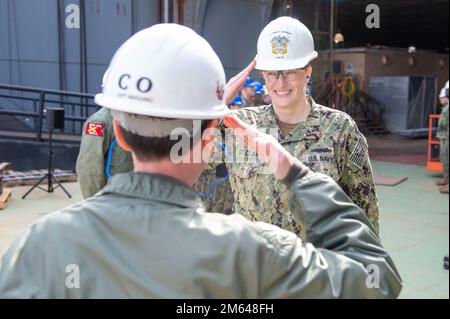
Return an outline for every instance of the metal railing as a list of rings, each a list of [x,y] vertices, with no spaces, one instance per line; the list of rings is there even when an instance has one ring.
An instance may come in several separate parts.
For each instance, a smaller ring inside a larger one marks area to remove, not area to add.
[[[99,108],[93,101],[95,95],[82,93],[66,91],[52,90],[40,88],[0,84],[0,115],[9,115],[19,117],[35,118],[35,123],[27,132],[34,130],[37,141],[42,141],[42,135],[44,126],[45,112],[46,107],[57,104],[65,110],[64,122],[72,123],[72,129],[64,128],[63,134],[81,134],[82,123],[93,113]],[[21,129],[12,131],[26,131]],[[24,93],[31,96],[23,96]],[[20,105],[15,102],[20,101]]]

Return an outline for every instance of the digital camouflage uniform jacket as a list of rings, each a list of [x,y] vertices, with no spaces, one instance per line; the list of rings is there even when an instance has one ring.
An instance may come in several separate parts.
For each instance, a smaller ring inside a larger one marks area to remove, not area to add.
[[[436,137],[440,139],[440,159],[443,166],[443,175],[444,179],[449,179],[449,103],[442,108],[442,109],[438,124],[438,129]]]
[[[228,215],[233,213],[233,208],[234,198],[229,179],[225,179],[226,175],[226,171],[218,175],[217,168],[211,169],[212,168],[205,169],[199,178],[193,186],[193,190],[197,192],[201,198],[204,205],[207,211],[220,212]],[[220,169],[222,172],[226,167],[226,166]]]
[[[108,109],[102,108],[89,117],[86,121],[83,127],[81,144],[79,153],[76,164],[76,170],[83,197],[87,198],[92,196],[102,189],[107,183],[106,167],[108,158],[108,153],[114,138],[113,123],[113,119]],[[111,161],[109,169],[111,176],[120,173],[129,172],[133,170],[133,166],[131,154],[125,151],[116,143],[112,152]]]
[[[278,140],[289,152],[314,171],[322,173],[332,177],[345,192],[366,214],[378,234],[379,228],[379,219],[378,204],[368,151],[368,145],[365,138],[359,131],[355,122],[346,113],[319,105],[311,99],[312,109],[306,120],[295,127],[288,136],[283,137],[277,123],[274,111],[272,106],[251,107],[237,110],[236,114],[244,121],[256,127],[264,133],[270,133],[270,128],[278,133]],[[230,139],[226,137],[225,142],[228,150],[233,152],[233,158],[239,153],[243,159],[240,163],[227,164],[231,172],[230,183],[235,197],[234,212],[239,213],[254,221],[262,221],[276,225],[302,236],[302,226],[295,221],[287,205],[288,201],[288,195],[286,187],[277,181],[262,162],[258,160],[251,162],[257,156],[252,152],[248,152],[242,143],[235,139]]]
[[[442,107],[441,115],[438,122],[438,130],[436,136],[437,138],[442,139],[448,139],[449,135],[449,104],[446,105]]]

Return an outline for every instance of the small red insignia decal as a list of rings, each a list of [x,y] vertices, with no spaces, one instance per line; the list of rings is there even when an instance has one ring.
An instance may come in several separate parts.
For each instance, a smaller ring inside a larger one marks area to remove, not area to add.
[[[90,135],[103,137],[103,133],[102,131],[105,126],[104,124],[94,123],[87,123],[86,127],[85,134]]]

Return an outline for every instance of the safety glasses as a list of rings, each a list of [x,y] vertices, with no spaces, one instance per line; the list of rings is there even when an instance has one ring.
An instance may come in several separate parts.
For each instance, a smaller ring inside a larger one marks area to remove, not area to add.
[[[303,69],[297,69],[281,71],[263,71],[263,73],[267,82],[273,82],[277,81],[280,76],[282,76],[284,80],[289,81],[296,81],[301,79],[302,77],[302,72],[304,72],[306,68],[301,68]]]

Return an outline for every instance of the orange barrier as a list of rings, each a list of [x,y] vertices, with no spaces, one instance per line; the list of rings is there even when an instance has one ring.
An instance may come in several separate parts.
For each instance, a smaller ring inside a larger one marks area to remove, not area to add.
[[[433,121],[438,121],[441,115],[433,114],[429,116],[429,123],[428,146],[428,152],[427,169],[432,172],[436,172],[443,173],[443,167],[440,161],[439,151],[440,143],[439,139],[433,138]]]

